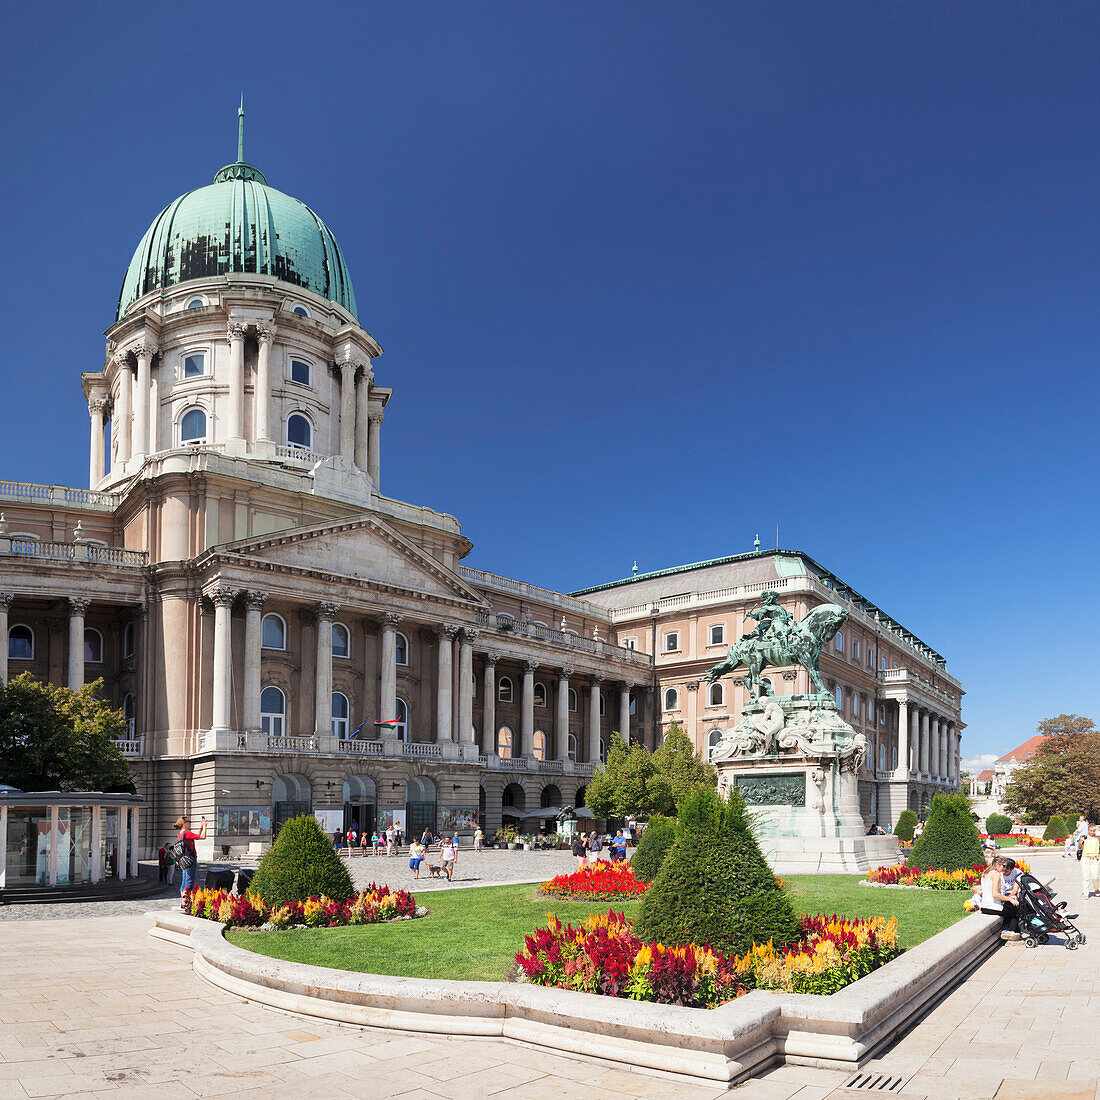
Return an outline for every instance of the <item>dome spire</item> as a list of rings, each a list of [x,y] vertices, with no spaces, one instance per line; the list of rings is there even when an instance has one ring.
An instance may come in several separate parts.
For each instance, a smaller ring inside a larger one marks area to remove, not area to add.
[[[242,91],[238,115],[238,134],[237,163],[244,163],[244,122],[245,112],[243,102],[243,93]]]

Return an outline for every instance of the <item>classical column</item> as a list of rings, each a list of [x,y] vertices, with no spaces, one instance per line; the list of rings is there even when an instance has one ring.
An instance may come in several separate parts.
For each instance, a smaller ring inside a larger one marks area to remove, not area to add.
[[[260,695],[261,689],[262,609],[269,594],[261,591],[247,591],[245,595],[245,621],[243,691],[243,729],[247,731],[259,730],[261,726]]]
[[[212,729],[217,730],[228,730],[230,726],[231,682],[232,671],[231,656],[231,607],[236,594],[235,590],[226,586],[219,586],[209,595],[215,607],[214,622],[214,648],[212,666],[213,686]]]
[[[132,374],[125,354],[120,354],[116,359],[119,388],[114,417],[117,422],[115,432],[117,443],[117,458],[120,464],[127,462],[131,455],[132,423]]]
[[[940,769],[939,720],[938,716],[930,714],[929,719],[929,770],[933,779],[938,780],[940,776]]]
[[[354,462],[356,467],[365,473],[368,469],[369,431],[369,395],[373,380],[373,373],[368,362],[356,376],[355,391],[355,451]]]
[[[520,755],[530,759],[534,754],[534,745],[533,741],[534,727],[534,674],[538,667],[538,662],[527,660],[524,665],[522,686]]]
[[[337,363],[340,373],[340,453],[349,468],[354,464],[355,421],[355,377],[359,364],[349,359]]]
[[[910,778],[919,778],[920,769],[919,754],[919,709],[913,704],[910,714]]]
[[[922,710],[920,716],[921,728],[920,743],[921,747],[920,768],[922,778],[926,778],[930,772],[930,713],[926,710]]]
[[[908,779],[909,773],[909,723],[908,699],[901,699],[899,703],[898,740],[898,768],[902,773],[903,778]]]
[[[630,701],[631,687],[629,683],[625,683],[620,687],[619,727],[618,731],[625,742],[630,744]]]
[[[381,407],[369,410],[368,449],[368,472],[376,491],[380,489],[380,431],[384,415]]]
[[[332,631],[333,621],[339,609],[338,605],[323,602],[316,605],[316,657],[315,680],[315,734],[329,737],[332,733]]]
[[[225,421],[226,425],[224,438],[236,440],[242,437],[244,389],[244,347],[247,325],[231,321],[226,328],[230,346],[229,389]]]
[[[589,762],[598,766],[600,762],[600,753],[599,748],[601,724],[600,719],[600,685],[603,679],[603,675],[593,675],[590,694],[589,725]]]
[[[397,675],[396,656],[396,628],[403,618],[401,614],[390,612],[383,615],[382,626],[380,711],[378,721],[389,721],[397,717],[396,697],[396,679]]]
[[[483,690],[484,705],[483,709],[482,752],[487,754],[496,752],[496,720],[495,716],[496,698],[495,668],[501,654],[491,651],[484,655]]]
[[[154,345],[144,343],[131,348],[137,359],[136,391],[133,401],[133,428],[132,451],[133,455],[144,455],[150,452],[149,441],[151,378],[151,362],[158,348]]]
[[[269,324],[257,325],[258,353],[254,399],[254,437],[256,441],[271,441],[270,428],[271,396],[270,354],[274,339],[275,327]]]
[[[557,752],[557,759],[563,761],[568,760],[569,718],[569,696],[570,680],[574,670],[568,667],[564,667],[559,670],[556,704],[556,728],[555,732]]]
[[[94,395],[88,402],[91,425],[90,430],[90,463],[89,472],[90,488],[95,488],[105,475],[104,424],[104,415],[106,407],[106,399]]]
[[[435,740],[439,742],[453,740],[452,724],[453,640],[458,630],[457,626],[445,624],[438,628],[437,698],[436,713],[436,733]]]
[[[134,805],[130,811],[131,815],[130,830],[131,839],[130,844],[131,850],[129,874],[131,878],[136,878],[138,874],[138,867],[140,832],[140,807]]]
[[[84,646],[85,616],[90,600],[86,598],[70,597],[68,602],[69,606],[68,629],[69,642],[68,649],[68,664],[67,687],[78,692],[84,685]]]
[[[459,652],[459,673],[458,742],[469,742],[473,740],[473,643],[479,632],[471,628],[463,628]]]
[[[946,719],[940,719],[940,770],[942,779],[946,782],[951,781],[951,769],[949,731],[949,725]]]
[[[8,646],[9,612],[13,597],[12,593],[0,592],[0,684],[6,685],[8,681]],[[6,845],[6,832],[0,829],[0,846]]]

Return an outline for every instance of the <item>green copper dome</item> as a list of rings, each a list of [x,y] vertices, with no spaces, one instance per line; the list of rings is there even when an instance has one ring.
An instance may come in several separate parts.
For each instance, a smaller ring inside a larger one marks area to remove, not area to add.
[[[357,306],[346,264],[334,237],[322,220],[305,204],[269,186],[262,171],[244,162],[241,148],[236,162],[219,170],[212,184],[187,192],[164,209],[153,222],[136,249],[125,276],[118,303],[117,318],[121,318],[136,300],[152,291],[228,273],[251,273],[267,275],[337,302],[357,318]]]

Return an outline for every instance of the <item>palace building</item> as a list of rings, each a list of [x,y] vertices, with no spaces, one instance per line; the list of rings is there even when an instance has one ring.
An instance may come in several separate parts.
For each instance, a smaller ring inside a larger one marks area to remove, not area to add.
[[[867,779],[869,820],[898,783],[908,785],[902,800],[921,799],[957,767],[960,689],[936,655],[802,554],[753,554],[632,579],[570,596],[459,564],[472,548],[454,517],[382,494],[383,423],[394,390],[376,381],[375,362],[383,351],[361,323],[347,263],[330,229],[308,206],[272,187],[239,147],[237,161],[166,206],[140,241],[125,274],[102,368],[81,375],[90,416],[89,490],[0,481],[0,677],[31,674],[76,688],[97,677],[130,722],[124,748],[144,807],[128,838],[146,856],[168,837],[180,812],[211,820],[207,849],[265,842],[288,816],[305,811],[367,830],[397,819],[408,829],[469,830],[476,816],[488,832],[540,809],[584,803],[586,784],[614,729],[653,746],[675,717],[705,751],[720,723],[733,724],[739,688],[698,695],[697,678],[744,625],[744,612],[765,583],[794,608],[841,596],[854,611],[843,645],[827,662],[839,699],[881,746]],[[806,690],[798,674],[779,671],[782,683]]]

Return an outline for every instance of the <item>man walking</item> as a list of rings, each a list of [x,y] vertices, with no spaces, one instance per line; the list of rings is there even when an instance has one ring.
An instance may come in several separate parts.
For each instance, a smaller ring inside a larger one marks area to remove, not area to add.
[[[1092,826],[1083,842],[1081,862],[1082,876],[1082,889],[1083,895],[1086,899],[1095,894],[1100,896],[1100,827]]]

